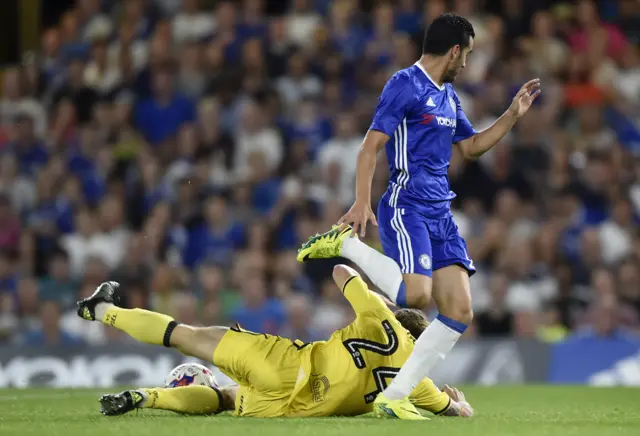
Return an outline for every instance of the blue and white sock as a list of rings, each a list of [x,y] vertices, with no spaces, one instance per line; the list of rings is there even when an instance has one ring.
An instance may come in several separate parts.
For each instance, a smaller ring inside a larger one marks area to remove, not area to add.
[[[402,274],[399,266],[395,261],[369,246],[356,237],[347,237],[343,243],[340,255],[350,260],[358,266],[381,292],[385,294],[391,301],[401,307],[406,307],[406,292]]]
[[[440,314],[424,331],[416,341],[414,350],[392,382],[383,392],[386,398],[390,400],[395,400],[407,397],[422,380],[427,377],[432,369],[447,356],[468,326],[463,323],[459,322]]]

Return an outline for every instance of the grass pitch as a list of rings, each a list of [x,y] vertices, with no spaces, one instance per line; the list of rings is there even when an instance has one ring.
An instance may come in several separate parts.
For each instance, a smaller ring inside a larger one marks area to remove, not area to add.
[[[416,435],[494,436],[498,435],[521,436],[543,436],[547,435],[572,436],[640,435],[640,389],[626,388],[546,387],[466,387],[467,398],[477,411],[473,419],[434,417],[429,421],[411,422],[392,420],[380,420],[367,416],[355,418],[290,419],[269,419],[235,418],[230,416],[196,417],[182,416],[166,412],[144,410],[119,417],[103,417],[98,412],[98,398],[105,390],[24,390],[0,389],[0,435],[73,436],[77,435],[194,436],[230,435],[237,436],[294,436],[316,435],[327,436],[360,434],[364,436],[385,435],[411,436]]]

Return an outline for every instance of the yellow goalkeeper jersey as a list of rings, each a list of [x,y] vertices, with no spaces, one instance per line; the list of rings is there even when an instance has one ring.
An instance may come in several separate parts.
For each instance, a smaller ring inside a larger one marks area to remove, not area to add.
[[[356,313],[356,320],[345,328],[335,332],[328,341],[310,343],[300,350],[301,360],[300,373],[289,404],[289,416],[311,416],[356,415],[372,412],[375,398],[398,372],[413,350],[415,340],[407,330],[403,328],[394,315],[377,295],[369,290],[361,278],[353,277],[342,290]],[[450,403],[449,397],[438,389],[430,379],[424,379],[411,394],[411,399],[416,406],[436,414],[446,411]]]

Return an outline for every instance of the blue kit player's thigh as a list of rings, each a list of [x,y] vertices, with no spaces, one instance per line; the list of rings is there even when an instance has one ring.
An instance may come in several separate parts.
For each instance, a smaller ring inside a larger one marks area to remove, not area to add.
[[[378,213],[377,217],[379,229],[380,239],[385,255],[394,259],[400,267],[403,274],[420,274],[432,277],[432,250],[428,228],[424,217],[414,212],[409,213],[406,209],[391,206],[385,201],[380,201],[378,208]]]
[[[446,218],[435,220],[429,220],[427,224],[431,238],[433,261],[433,270],[437,270],[452,265],[459,265],[467,270],[470,276],[474,274],[476,270],[472,260],[470,259],[465,241],[460,234],[454,219],[451,216]]]

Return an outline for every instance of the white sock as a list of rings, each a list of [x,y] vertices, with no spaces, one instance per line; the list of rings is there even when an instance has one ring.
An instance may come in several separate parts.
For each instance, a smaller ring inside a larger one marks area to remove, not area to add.
[[[112,303],[100,302],[102,303],[97,303],[94,310],[95,314],[96,321],[97,321],[101,322],[109,309],[114,306]]]
[[[142,397],[143,398],[141,402],[139,402],[136,406],[136,408],[144,408],[146,405],[149,399],[149,394],[145,391],[141,389],[136,389],[135,392],[139,393]]]
[[[356,237],[346,237],[342,245],[340,255],[355,263],[371,280],[392,302],[397,303],[398,292],[403,281],[402,273],[399,266],[395,261],[369,246]]]
[[[441,321],[439,316],[428,326],[416,341],[413,351],[402,367],[400,371],[391,383],[383,392],[386,398],[390,400],[397,400],[409,396],[416,386],[426,377],[436,364],[443,360],[451,350],[458,340],[462,333],[453,329]],[[462,328],[463,324],[457,322]]]

